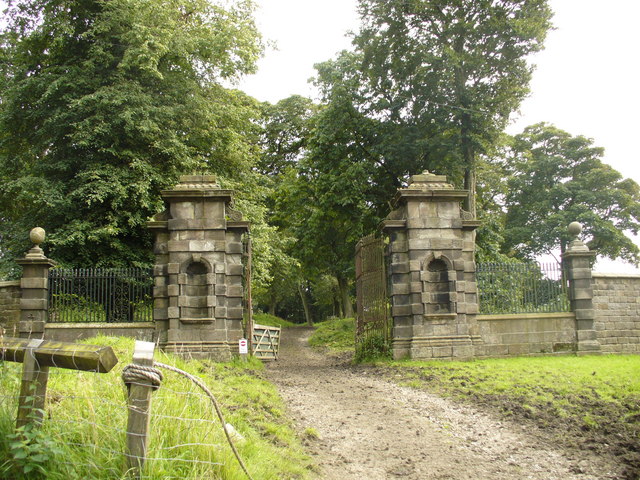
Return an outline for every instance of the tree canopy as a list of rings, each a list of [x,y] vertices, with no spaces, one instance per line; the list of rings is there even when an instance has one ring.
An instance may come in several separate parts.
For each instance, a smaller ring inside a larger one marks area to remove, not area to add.
[[[551,12],[546,0],[359,0],[362,25],[353,42],[359,57],[361,108],[374,117],[402,128],[403,134],[395,134],[396,141],[412,143],[414,151],[398,150],[403,160],[393,156],[393,149],[385,151],[386,162],[409,161],[407,175],[426,168],[444,173],[455,179],[464,171],[464,187],[470,191],[466,209],[475,213],[475,173],[477,156],[490,150],[512,114],[527,94],[532,68],[528,61],[528,55],[541,49],[550,25]]]
[[[503,251],[514,250],[525,256],[532,257],[558,249],[563,253],[570,239],[566,228],[573,220],[582,223],[589,247],[600,255],[614,259],[619,258],[637,264],[640,259],[640,249],[625,233],[637,234],[640,228],[640,187],[632,179],[623,179],[620,173],[601,160],[605,150],[593,145],[593,140],[580,136],[574,136],[549,124],[541,123],[526,128],[524,132],[514,137],[506,165],[508,178],[505,202],[506,212]]]
[[[256,102],[240,92],[224,88],[223,84],[253,70],[263,47],[253,21],[251,1],[223,2],[192,0],[181,2],[118,0],[106,2],[94,0],[19,0],[10,2],[7,12],[8,24],[0,38],[3,59],[0,80],[0,178],[1,235],[5,256],[17,256],[24,250],[27,231],[37,223],[49,232],[49,254],[63,263],[78,265],[145,263],[151,259],[145,224],[149,216],[161,209],[159,190],[175,182],[177,175],[201,170],[231,176],[248,170],[255,157],[250,140],[257,109]]]

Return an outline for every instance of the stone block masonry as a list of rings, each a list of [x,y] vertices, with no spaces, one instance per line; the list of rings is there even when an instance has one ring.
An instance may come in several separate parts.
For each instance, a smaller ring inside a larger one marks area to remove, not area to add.
[[[161,192],[167,208],[148,225],[155,235],[154,300],[154,317],[160,348],[189,357],[229,360],[237,349],[238,340],[243,337],[243,235],[248,232],[249,226],[238,213],[231,209],[232,192],[220,188],[215,182],[215,177],[203,175],[182,176],[179,183],[173,189]]]
[[[0,284],[0,326],[6,335],[18,337],[18,325],[20,318],[20,300],[21,296],[20,281],[2,281]]]
[[[392,346],[394,358],[470,358],[474,356],[474,347],[480,340],[476,319],[478,295],[475,279],[474,244],[474,230],[480,224],[459,206],[467,195],[467,191],[454,189],[444,176],[424,173],[412,176],[408,188],[399,189],[393,203],[395,209],[383,223],[382,230],[389,238],[391,287],[390,291],[391,311],[393,318]]]
[[[640,276],[636,275],[602,274],[595,273],[593,277],[593,301],[595,313],[595,329],[601,348],[601,353],[615,353],[640,354]]]

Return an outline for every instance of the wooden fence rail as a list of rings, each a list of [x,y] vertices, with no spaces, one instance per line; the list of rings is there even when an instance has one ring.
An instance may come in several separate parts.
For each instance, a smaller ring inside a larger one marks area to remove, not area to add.
[[[18,411],[16,424],[18,428],[31,422],[42,423],[46,397],[46,391],[50,367],[107,373],[119,362],[111,347],[79,344],[38,339],[28,339],[8,337],[0,337],[0,360],[22,363],[23,369],[21,387],[18,404]]]

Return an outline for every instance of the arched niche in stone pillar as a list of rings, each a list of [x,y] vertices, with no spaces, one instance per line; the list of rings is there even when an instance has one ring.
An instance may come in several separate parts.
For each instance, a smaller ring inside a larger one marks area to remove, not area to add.
[[[180,310],[180,318],[183,323],[191,323],[214,322],[214,309],[215,274],[213,270],[213,266],[205,259],[199,255],[193,255],[190,260],[181,265],[182,274],[178,277],[180,286],[178,303]]]
[[[456,289],[455,285],[456,277],[456,273],[450,260],[445,256],[439,253],[434,253],[426,258],[422,264],[420,276],[422,282],[423,300],[425,316],[436,316],[454,314],[456,313]]]

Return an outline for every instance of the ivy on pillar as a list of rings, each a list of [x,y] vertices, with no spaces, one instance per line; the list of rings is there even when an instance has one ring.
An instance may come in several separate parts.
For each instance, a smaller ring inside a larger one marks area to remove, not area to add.
[[[48,276],[50,268],[57,264],[46,257],[40,245],[44,242],[45,232],[43,228],[37,227],[30,231],[30,239],[34,245],[23,259],[17,261],[22,267],[20,312],[19,335],[23,338],[44,338],[45,327],[48,317]]]
[[[574,237],[567,250],[562,256],[563,263],[566,270],[569,283],[569,297],[571,309],[575,313],[576,320],[577,354],[597,354],[600,350],[600,346],[595,328],[595,312],[593,302],[592,271],[592,264],[596,254],[590,250],[578,237],[582,232],[582,225],[577,222],[572,222],[568,228],[569,233]]]

